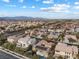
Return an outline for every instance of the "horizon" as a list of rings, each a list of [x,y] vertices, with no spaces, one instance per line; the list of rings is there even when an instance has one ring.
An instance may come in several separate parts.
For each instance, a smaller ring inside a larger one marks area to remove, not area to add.
[[[3,19],[5,18],[10,19],[10,20],[14,18],[15,20],[17,17],[17,21],[19,17],[21,19],[23,20],[23,18],[27,18],[25,19],[26,21],[28,17],[29,19],[30,17],[30,21],[32,18],[38,18],[36,20],[40,19],[43,20],[79,20],[79,17],[78,19],[74,18],[76,19],[68,18],[70,19],[66,18],[62,19],[64,18],[61,18],[57,19],[59,18],[49,18],[37,17],[25,16],[7,16],[3,17],[0,17],[0,18],[4,18]],[[5,19],[5,20],[6,20],[7,19]]]
[[[21,16],[28,17],[37,17],[41,18],[56,19],[79,19],[79,0],[59,0],[61,1],[57,0],[0,0],[0,17],[17,17]]]

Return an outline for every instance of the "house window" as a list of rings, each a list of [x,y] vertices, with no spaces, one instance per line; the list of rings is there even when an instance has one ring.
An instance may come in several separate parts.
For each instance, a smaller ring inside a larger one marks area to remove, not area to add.
[[[70,55],[70,53],[66,52],[65,53],[65,54]]]
[[[61,52],[57,50],[56,50],[56,52]]]
[[[66,59],[70,58],[70,56],[65,55],[65,57]]]

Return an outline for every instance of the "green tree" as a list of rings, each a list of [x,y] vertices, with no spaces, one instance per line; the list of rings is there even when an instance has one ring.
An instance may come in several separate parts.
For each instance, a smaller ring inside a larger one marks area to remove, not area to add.
[[[28,51],[32,50],[32,45],[29,45],[26,50]]]
[[[23,54],[27,51],[25,50],[27,49],[23,48],[16,47],[14,51],[23,55],[25,55]]]
[[[16,45],[17,44],[12,44],[8,42],[4,44],[3,47],[13,51],[14,49],[15,51]]]
[[[47,40],[48,40],[48,39],[47,35],[42,35],[43,38],[41,39]]]
[[[63,41],[64,39],[64,34],[60,34],[58,37],[58,41]]]
[[[3,45],[6,41],[7,40],[6,36],[5,36],[2,34],[0,34],[0,45]]]

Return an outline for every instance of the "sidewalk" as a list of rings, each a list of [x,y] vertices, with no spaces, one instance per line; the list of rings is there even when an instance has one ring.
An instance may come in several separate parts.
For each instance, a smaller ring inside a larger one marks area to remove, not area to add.
[[[0,45],[0,50],[6,53],[18,58],[19,59],[31,59],[27,57],[17,53],[4,48],[5,47],[1,47]]]

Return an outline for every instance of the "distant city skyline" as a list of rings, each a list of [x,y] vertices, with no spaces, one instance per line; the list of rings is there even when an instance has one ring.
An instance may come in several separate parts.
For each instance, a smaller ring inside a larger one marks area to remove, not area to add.
[[[0,0],[0,17],[8,17],[6,16],[10,17],[19,16],[23,16],[38,17],[49,18],[58,19],[62,19],[60,18],[64,19],[68,19],[66,18],[71,19],[79,19],[79,0]]]

